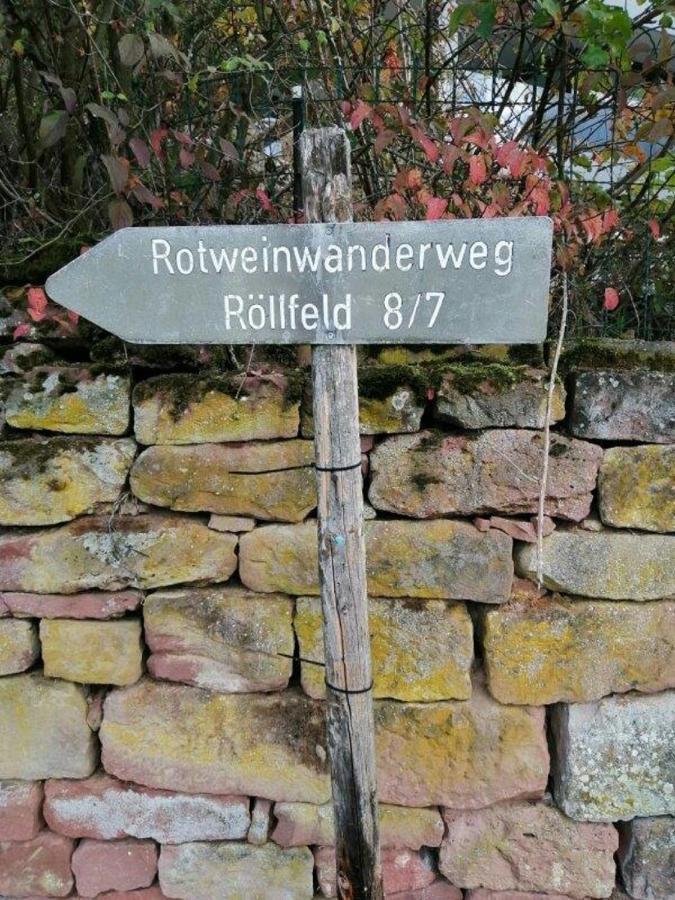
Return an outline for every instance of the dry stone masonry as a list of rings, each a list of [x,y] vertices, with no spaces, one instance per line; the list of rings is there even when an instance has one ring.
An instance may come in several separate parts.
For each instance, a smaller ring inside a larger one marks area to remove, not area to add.
[[[0,348],[0,899],[301,900],[336,896],[335,839],[324,722],[323,632],[318,591],[311,401],[303,352],[257,349],[246,373],[229,352],[130,347],[116,355],[99,335],[89,345],[19,343]],[[675,347],[597,341],[565,346],[554,394],[541,587],[537,583],[536,527],[549,373],[541,348],[361,348],[360,420],[383,872],[386,895],[394,900],[673,900],[675,889]]]

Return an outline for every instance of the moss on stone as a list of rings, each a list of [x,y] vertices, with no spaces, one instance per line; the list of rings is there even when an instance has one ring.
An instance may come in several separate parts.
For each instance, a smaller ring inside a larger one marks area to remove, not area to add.
[[[504,391],[526,378],[530,370],[528,366],[497,363],[474,363],[469,364],[459,363],[446,366],[444,370],[445,376],[450,378],[452,387],[462,394],[470,394],[482,391],[484,392],[486,388],[491,391]]]
[[[623,370],[642,369],[665,372],[675,372],[675,344],[671,342],[650,342],[604,339],[587,339],[577,341],[564,348],[559,365],[559,371],[563,375],[577,369],[618,369]]]
[[[134,390],[134,403],[143,403],[158,395],[169,397],[171,404],[167,411],[174,421],[179,420],[191,404],[201,402],[209,392],[216,392],[234,398],[245,394],[244,384],[246,377],[245,373],[226,374],[213,370],[198,375],[186,373],[159,375],[138,384]],[[288,409],[301,401],[305,385],[305,374],[302,370],[294,369],[281,373],[286,381],[283,408]]]
[[[100,442],[97,437],[56,437],[45,439],[22,438],[8,440],[0,442],[0,452],[5,452],[11,454],[13,461],[12,466],[14,475],[19,474],[26,477],[31,475],[44,473],[52,462],[62,453],[72,451],[88,450],[93,451]]]

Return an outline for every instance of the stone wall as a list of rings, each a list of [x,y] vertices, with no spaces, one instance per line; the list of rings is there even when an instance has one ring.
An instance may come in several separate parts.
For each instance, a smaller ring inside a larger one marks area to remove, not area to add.
[[[2,419],[0,466],[0,896],[289,900],[335,896],[334,837],[324,731],[321,620],[316,569],[312,427],[305,367],[283,367],[259,350],[244,377],[205,351],[107,347],[105,363],[99,346],[16,344],[0,351]],[[567,347],[556,392],[543,558],[544,589],[537,589],[534,521],[540,480],[547,371],[541,348],[385,350],[360,355],[361,424],[384,879],[388,895],[403,900],[623,897],[675,897],[675,353],[669,345],[601,345]]]

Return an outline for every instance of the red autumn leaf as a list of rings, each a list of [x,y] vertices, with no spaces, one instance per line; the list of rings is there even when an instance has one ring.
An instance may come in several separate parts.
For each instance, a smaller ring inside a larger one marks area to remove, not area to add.
[[[531,199],[534,204],[536,215],[547,215],[550,209],[550,196],[548,186],[544,183],[540,182],[531,192]]]
[[[266,212],[274,212],[274,207],[266,191],[262,188],[257,188],[255,193],[258,200],[262,208]]]
[[[150,137],[150,142],[152,149],[159,160],[164,159],[164,153],[162,145],[168,136],[168,129],[163,126],[152,131]]]
[[[202,175],[209,180],[215,182],[220,181],[221,177],[217,168],[206,160],[200,159],[196,161]]]
[[[439,148],[435,142],[419,128],[412,128],[411,131],[412,136],[423,150],[428,160],[433,164],[437,162],[440,156],[440,152]]]
[[[13,332],[13,339],[16,340],[30,333],[30,326],[26,323],[22,323],[15,328]]]
[[[483,183],[487,178],[487,171],[484,156],[480,155],[471,155],[469,162],[469,180],[472,185],[477,186]]]
[[[138,138],[131,138],[129,141],[129,146],[133,153],[140,167],[144,169],[147,168],[150,163],[150,154],[146,143],[142,140]]]
[[[193,144],[193,140],[187,133],[174,130],[173,134],[175,139],[182,145],[186,147],[191,147]]]
[[[101,159],[106,168],[113,191],[119,195],[126,187],[129,176],[130,162],[124,157],[102,154]]]
[[[79,321],[79,316],[78,312],[70,311],[71,310],[67,311],[67,318],[76,326]]]
[[[608,232],[618,224],[619,220],[619,215],[618,210],[612,209],[605,212],[604,214],[602,223],[604,232]]]
[[[29,287],[27,291],[27,304],[29,314],[34,321],[39,321],[45,317],[48,304],[48,299],[42,287]]]
[[[595,213],[581,220],[582,225],[590,242],[597,240],[602,234],[602,219],[600,215]]]
[[[651,219],[648,223],[649,228],[654,239],[658,240],[660,236],[660,225],[656,219]]]
[[[448,204],[448,200],[441,198],[431,196],[426,202],[426,212],[425,219],[428,221],[440,219],[446,211]]]
[[[155,209],[159,209],[164,207],[164,201],[139,182],[137,185],[135,185],[132,192],[135,198],[140,202],[148,205]]]
[[[195,157],[193,153],[188,150],[183,146],[179,150],[179,160],[180,164],[183,169],[189,169],[193,165]]]
[[[352,108],[352,104],[348,101],[342,101],[341,106],[342,112],[345,117],[349,117],[351,113]]]
[[[603,306],[605,310],[612,311],[618,307],[620,300],[618,292],[613,287],[607,287],[604,291],[604,299]]]
[[[372,115],[372,109],[370,105],[359,99],[356,103],[350,117],[350,125],[353,131],[358,130],[364,120],[368,118]]]

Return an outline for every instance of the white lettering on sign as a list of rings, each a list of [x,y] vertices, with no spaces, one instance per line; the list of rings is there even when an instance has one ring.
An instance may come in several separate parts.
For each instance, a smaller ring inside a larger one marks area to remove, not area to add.
[[[300,303],[298,294],[286,295],[257,295],[249,294],[246,300],[239,294],[225,294],[224,301],[225,329],[258,330],[265,328],[283,331],[287,329],[294,330],[299,326],[309,331],[316,330],[321,322],[324,331],[346,331],[352,327],[352,295],[347,293],[343,302],[332,302],[327,294],[323,293],[320,307],[311,301]]]
[[[537,217],[400,222],[192,226],[120,229],[48,280],[47,291],[53,299],[125,339],[137,343],[315,344],[424,343],[492,343],[541,342],[546,334],[553,222]]]
[[[513,269],[514,241],[500,240],[490,245],[482,240],[461,243],[421,242],[416,246],[406,242],[393,246],[389,239],[368,248],[360,244],[318,246],[314,248],[268,244],[267,238],[263,235],[261,248],[250,246],[226,248],[207,247],[201,239],[194,250],[187,247],[173,248],[168,239],[154,238],[151,242],[151,255],[154,274],[189,275],[197,268],[201,273],[257,274],[297,274],[325,272],[329,274],[358,271],[367,272],[369,268],[376,273],[394,271],[409,272],[415,265],[420,272],[426,269],[458,270],[464,267],[479,271],[490,265],[496,276],[507,277]]]

